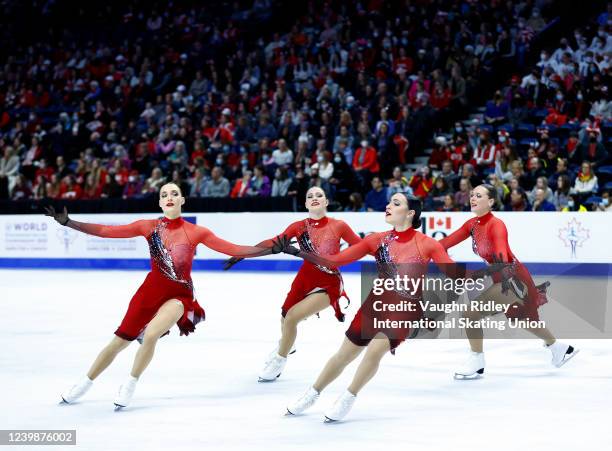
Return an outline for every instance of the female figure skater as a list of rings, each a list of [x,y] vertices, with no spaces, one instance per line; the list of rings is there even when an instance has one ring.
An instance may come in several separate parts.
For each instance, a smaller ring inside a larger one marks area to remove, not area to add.
[[[108,238],[128,238],[143,236],[148,240],[151,258],[151,270],[131,301],[123,320],[110,343],[101,351],[87,374],[73,386],[62,394],[64,403],[72,403],[85,394],[90,388],[93,382],[133,340],[142,337],[141,346],[136,354],[130,377],[120,388],[114,403],[117,408],[128,406],[134,393],[137,381],[152,359],[157,341],[162,336],[176,323],[181,333],[187,335],[195,330],[195,325],[206,316],[194,296],[194,287],[190,275],[196,247],[201,243],[216,251],[235,256],[252,257],[273,253],[274,249],[235,245],[217,237],[209,229],[186,222],[181,217],[181,208],[185,201],[179,187],[172,183],[161,186],[159,204],[165,216],[154,220],[140,220],[127,225],[109,226],[78,222],[69,218],[65,206],[63,213],[57,213],[52,206],[47,208],[46,215],[51,216],[60,224],[91,235]]]
[[[395,290],[386,292],[378,299],[372,291],[360,308],[347,331],[346,336],[340,348],[329,360],[313,385],[301,398],[287,407],[288,413],[294,415],[300,414],[315,403],[323,389],[339,376],[346,367],[365,349],[366,353],[357,370],[349,387],[325,413],[325,422],[341,420],[348,414],[359,392],[376,373],[382,358],[389,351],[393,352],[400,343],[407,338],[411,330],[409,327],[392,328],[375,323],[374,318],[393,321],[417,321],[424,315],[420,305],[421,289],[405,291]],[[394,228],[386,232],[370,234],[359,243],[335,255],[329,255],[324,258],[302,252],[288,245],[288,241],[282,236],[280,245],[284,252],[318,263],[334,266],[340,266],[357,260],[370,253],[375,255],[379,276],[386,279],[406,276],[414,280],[421,278],[427,271],[427,263],[432,260],[439,265],[446,264],[454,265],[440,244],[435,240],[415,230],[420,227],[421,202],[402,193],[395,193],[386,208],[385,221]],[[400,312],[377,314],[375,305],[379,299],[385,304],[409,304],[410,308]],[[445,267],[444,272],[450,271]]]
[[[340,308],[339,298],[346,295],[344,291],[342,277],[337,269],[315,264],[305,261],[297,273],[281,309],[281,338],[278,346],[269,357],[259,375],[259,382],[273,382],[282,372],[286,364],[288,355],[296,340],[298,323],[330,306],[334,309],[336,318],[340,321],[345,320]],[[329,202],[324,191],[318,187],[312,187],[307,191],[305,204],[309,218],[291,223],[281,235],[289,239],[296,238],[301,250],[308,253],[324,256],[339,253],[341,239],[352,245],[362,241],[344,221],[326,217]],[[274,240],[270,239],[255,245],[260,248],[271,248]],[[241,259],[232,258],[225,264],[227,270]]]
[[[488,287],[474,299],[482,303],[502,304],[510,307],[505,315],[509,318],[538,320],[538,307],[546,302],[545,287],[536,287],[526,267],[520,263],[509,248],[507,230],[505,224],[491,213],[497,202],[497,189],[491,185],[483,184],[474,188],[470,194],[470,207],[476,217],[469,220],[458,230],[439,242],[446,249],[454,246],[471,236],[473,251],[489,264],[501,262],[512,264],[489,280]],[[464,366],[455,373],[456,379],[476,378],[484,373],[485,363],[483,348],[483,332],[481,326],[465,329],[471,348],[471,352]],[[552,364],[556,367],[560,367],[577,354],[579,350],[571,346],[557,341],[547,328],[526,328],[529,332],[542,339],[552,354]],[[470,309],[463,315],[475,321],[482,320],[482,307],[476,310]]]

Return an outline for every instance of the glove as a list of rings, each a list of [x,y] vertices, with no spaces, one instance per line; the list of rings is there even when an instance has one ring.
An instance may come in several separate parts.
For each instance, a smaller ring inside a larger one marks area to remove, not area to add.
[[[487,275],[491,275],[495,273],[502,273],[502,278],[505,274],[506,277],[510,277],[510,268],[515,264],[510,262],[507,263],[503,261],[503,257],[500,253],[497,257],[495,254],[492,258],[492,262],[486,269]]]
[[[524,283],[518,278],[514,276],[514,272],[511,267],[515,265],[512,263],[504,263],[501,254],[498,256],[493,256],[491,267],[495,266],[501,277],[502,294],[507,295],[508,291],[511,289],[514,294],[522,301],[527,297],[528,291]]]
[[[57,213],[52,205],[47,207],[43,207],[45,208],[45,215],[48,216],[53,217],[55,221],[56,221],[63,226],[66,226],[70,219],[68,216],[67,207],[66,209],[65,205],[62,213]]]
[[[232,266],[245,259],[238,257],[232,257],[230,258],[224,262],[223,266],[223,270],[229,270]]]
[[[300,250],[292,245],[294,244],[286,235],[281,236],[277,236],[273,241],[272,254],[284,253],[289,254],[295,256],[299,254]]]

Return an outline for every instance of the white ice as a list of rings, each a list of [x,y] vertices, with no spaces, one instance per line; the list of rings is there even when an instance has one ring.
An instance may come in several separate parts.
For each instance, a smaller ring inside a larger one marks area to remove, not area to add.
[[[539,450],[608,449],[611,436],[612,366],[612,342],[604,340],[583,340],[574,342],[582,351],[560,370],[550,366],[550,354],[537,340],[493,340],[486,342],[487,370],[484,378],[476,381],[454,381],[452,371],[463,359],[468,346],[464,340],[417,340],[401,345],[396,356],[386,356],[377,375],[362,392],[347,420],[337,424],[323,424],[323,412],[347,386],[356,366],[352,366],[322,394],[319,403],[301,417],[285,417],[285,405],[306,391],[330,355],[338,348],[348,323],[337,323],[330,310],[300,325],[296,353],[290,357],[283,375],[274,383],[257,383],[257,373],[279,337],[280,306],[292,280],[292,273],[193,273],[197,294],[208,316],[193,335],[180,338],[176,329],[160,342],[154,360],[139,382],[132,406],[114,413],[112,399],[128,373],[138,344],[132,344],[96,382],[90,392],[75,405],[58,405],[60,392],[85,373],[98,352],[111,338],[145,272],[132,271],[32,271],[0,270],[0,386],[3,404],[0,413],[0,429],[77,429],[77,446],[63,449],[112,450],[265,449],[269,451],[295,449],[381,449],[388,447],[416,450]],[[359,302],[359,276],[347,275],[344,282],[354,301],[346,317],[350,322]]]

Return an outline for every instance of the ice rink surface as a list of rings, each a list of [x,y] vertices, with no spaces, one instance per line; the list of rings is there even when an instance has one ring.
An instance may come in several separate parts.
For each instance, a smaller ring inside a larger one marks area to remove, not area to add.
[[[196,334],[180,338],[176,328],[160,342],[154,360],[140,380],[132,405],[123,411],[113,412],[114,393],[128,375],[138,343],[132,344],[96,382],[89,393],[75,405],[58,405],[61,391],[84,375],[100,349],[110,340],[145,272],[131,271],[48,271],[0,270],[0,384],[4,406],[0,411],[0,429],[77,429],[77,445],[61,449],[106,450],[209,450],[372,449],[449,450],[546,450],[609,449],[612,436],[612,342],[608,340],[582,340],[573,342],[582,352],[560,370],[550,366],[550,354],[538,340],[491,340],[485,343],[487,366],[485,378],[475,381],[454,381],[453,370],[464,359],[469,345],[463,340],[416,340],[399,346],[396,356],[386,356],[376,377],[360,394],[351,413],[343,423],[323,424],[323,412],[348,385],[355,363],[322,394],[318,404],[301,417],[284,417],[286,403],[300,396],[314,380],[327,359],[339,346],[348,323],[337,323],[330,309],[300,325],[296,353],[290,357],[283,375],[274,383],[257,383],[257,374],[279,337],[280,307],[294,274],[194,272],[197,298],[208,314],[206,321],[198,325]],[[359,303],[359,275],[347,275],[344,280],[353,302],[346,317],[350,321]]]

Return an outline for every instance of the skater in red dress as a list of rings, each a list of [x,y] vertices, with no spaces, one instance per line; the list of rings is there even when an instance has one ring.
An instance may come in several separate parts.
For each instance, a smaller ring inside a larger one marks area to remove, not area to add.
[[[546,302],[545,286],[537,288],[527,269],[515,256],[510,249],[508,242],[508,234],[505,223],[491,213],[497,202],[497,189],[491,185],[483,184],[473,189],[470,195],[471,211],[477,216],[467,221],[459,230],[439,241],[446,250],[471,237],[473,251],[488,263],[501,262],[511,264],[488,281],[488,287],[473,299],[479,302],[480,307],[470,308],[463,316],[474,321],[482,320],[484,311],[492,310],[482,308],[483,304],[500,304],[507,308],[506,315],[509,319],[539,321],[538,307]],[[473,378],[483,374],[485,365],[483,349],[483,332],[481,327],[470,327],[465,329],[471,348],[471,352],[464,366],[455,373],[455,378]],[[579,351],[571,346],[557,341],[546,327],[532,327],[526,326],[526,330],[543,340],[552,354],[552,364],[559,368]]]
[[[275,380],[282,372],[286,364],[287,357],[296,340],[298,323],[330,306],[333,308],[336,318],[340,321],[345,321],[338,300],[345,295],[342,277],[338,269],[315,264],[305,261],[297,273],[281,309],[281,337],[279,344],[268,359],[259,375],[259,382],[270,382]],[[352,246],[361,241],[358,235],[343,221],[327,217],[328,200],[324,191],[318,187],[312,187],[307,191],[305,204],[309,218],[291,223],[281,235],[291,239],[296,238],[302,251],[323,256],[335,254],[340,251],[340,241],[343,240]],[[274,240],[270,239],[257,244],[257,247],[271,248]],[[231,258],[226,265],[226,269],[237,263],[239,259]]]
[[[78,222],[69,218],[65,207],[63,213],[58,213],[50,206],[46,213],[62,225],[92,235],[108,238],[128,238],[142,236],[148,241],[151,258],[151,270],[130,302],[128,309],[111,342],[101,351],[88,372],[79,382],[62,394],[64,403],[72,403],[85,394],[95,378],[110,365],[116,356],[138,337],[141,345],[136,354],[129,380],[121,386],[114,404],[118,407],[126,407],[131,399],[138,379],[152,359],[158,339],[166,333],[176,323],[181,334],[187,335],[195,330],[195,325],[205,317],[204,312],[196,300],[191,275],[192,263],[197,245],[201,243],[214,250],[228,255],[244,257],[255,257],[272,253],[274,249],[235,245],[219,238],[210,230],[184,221],[181,217],[181,209],[185,201],[179,187],[171,182],[160,189],[159,204],[164,214],[162,218],[151,220],[140,220],[127,225],[110,226]]]
[[[348,388],[325,414],[326,421],[338,421],[345,417],[351,408],[358,393],[377,372],[380,361],[387,352],[392,351],[409,336],[412,328],[375,323],[373,319],[395,321],[417,321],[424,315],[419,302],[422,294],[420,289],[415,292],[396,290],[387,291],[381,296],[376,297],[373,290],[360,308],[347,331],[346,336],[340,348],[329,360],[313,385],[301,398],[287,407],[289,414],[300,414],[315,403],[321,391],[340,375],[346,367],[365,349],[365,353]],[[421,204],[419,200],[408,198],[404,193],[395,193],[386,208],[385,221],[394,228],[386,232],[370,234],[359,243],[335,255],[329,255],[324,258],[307,254],[287,246],[284,238],[283,251],[320,264],[340,266],[358,260],[368,254],[375,255],[379,278],[389,279],[406,276],[414,280],[421,278],[427,271],[428,262],[434,261],[448,274],[455,265],[437,241],[415,230],[420,227]],[[411,309],[380,314],[377,300],[385,305],[406,303]],[[455,270],[457,276],[461,270]]]

